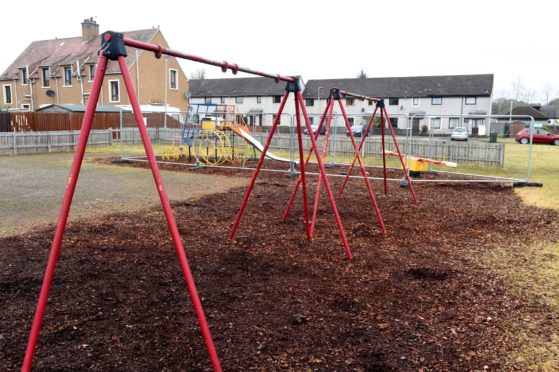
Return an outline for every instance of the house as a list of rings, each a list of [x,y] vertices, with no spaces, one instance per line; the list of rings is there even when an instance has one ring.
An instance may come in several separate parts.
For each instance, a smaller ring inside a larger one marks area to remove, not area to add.
[[[96,64],[101,43],[98,24],[92,18],[83,20],[81,37],[44,40],[32,42],[0,76],[1,94],[0,103],[1,107],[11,109],[37,110],[48,105],[87,104],[96,69]],[[188,107],[188,100],[185,94],[188,90],[188,82],[175,57],[156,59],[154,53],[128,48],[127,65],[142,108],[147,111],[168,111],[186,111]],[[117,63],[109,61],[98,104],[125,107],[130,105],[120,70]],[[143,30],[124,32],[126,38],[157,44],[169,47],[159,28]]]
[[[486,119],[478,116],[490,115],[493,86],[493,74],[477,75],[425,76],[411,77],[369,78],[308,80],[303,95],[311,121],[317,121],[325,107],[330,89],[334,87],[354,93],[385,99],[386,106],[393,125],[405,130],[409,117],[414,131],[425,125],[434,133],[447,133],[455,127],[466,126],[471,134],[488,135]],[[264,78],[235,78],[233,79],[207,79],[190,81],[190,94],[192,103],[213,103],[236,104],[240,112],[247,113],[249,121],[255,119],[249,124],[264,125],[271,125],[271,119],[278,109],[285,90],[285,84]],[[355,123],[366,121],[373,114],[374,103],[350,98],[345,98],[344,103],[350,122]],[[294,105],[289,103],[283,112],[294,115]],[[343,125],[340,116],[340,111],[336,108],[337,116],[334,125]],[[282,120],[282,125],[288,124],[290,120]]]

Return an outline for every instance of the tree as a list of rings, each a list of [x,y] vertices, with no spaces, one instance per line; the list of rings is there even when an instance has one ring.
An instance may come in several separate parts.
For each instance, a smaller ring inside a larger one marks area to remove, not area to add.
[[[523,83],[522,78],[518,77],[511,83],[512,89],[512,97],[516,102],[532,103],[537,97],[536,91],[527,89]]]
[[[200,68],[202,69],[198,69],[191,73],[190,78],[190,80],[202,80],[206,78],[206,72],[204,68]]]
[[[362,79],[363,79],[367,78],[367,74],[364,72],[363,67],[357,76],[357,78]]]
[[[554,98],[557,94],[557,90],[554,88],[555,87],[548,82],[542,87],[540,94],[540,98],[543,104],[546,104],[550,102],[552,98]]]

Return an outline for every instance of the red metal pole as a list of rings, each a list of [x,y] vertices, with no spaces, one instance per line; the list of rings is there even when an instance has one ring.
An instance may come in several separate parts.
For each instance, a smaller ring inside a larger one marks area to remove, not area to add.
[[[238,212],[231,231],[229,235],[230,240],[234,238],[239,223],[242,216],[250,195],[255,183],[257,177],[262,165],[269,147],[274,133],[278,124],[281,119],[281,116],[289,94],[290,93],[286,91],[281,102],[276,118],[273,123],[273,125],[267,140],[265,144],[260,158],[248,188],[246,192],[240,208]]]
[[[374,120],[378,107],[375,107],[373,114],[369,122],[365,131],[363,132],[361,140],[358,148],[358,152],[360,152],[367,136],[369,132],[371,126]],[[346,184],[353,170],[356,159],[355,155],[350,166],[348,172],[347,172],[339,192],[338,195],[341,196],[345,187]]]
[[[314,237],[314,233],[316,224],[318,205],[320,197],[321,186],[322,182],[322,174],[319,174],[318,179],[317,190],[316,190],[314,206],[313,211],[313,215],[311,221],[311,237]],[[329,109],[326,129],[324,141],[323,146],[323,150],[322,154],[318,154],[318,156],[322,156],[322,162],[324,163],[326,156],[327,151],[331,125],[333,113],[333,103]],[[335,100],[331,99],[332,103]]]
[[[222,71],[225,72],[229,69],[236,75],[239,71],[263,77],[272,78],[277,82],[281,81],[290,82],[295,82],[295,78],[291,77],[271,74],[262,72],[244,67],[241,67],[234,63],[229,63],[226,61],[221,62],[172,50],[159,45],[146,43],[135,40],[124,38],[125,45],[132,47],[154,52],[157,58],[159,58],[164,54],[205,64],[221,67]]]
[[[150,166],[171,235],[174,243],[175,249],[186,283],[188,290],[202,333],[206,346],[214,371],[220,371],[222,370],[212,337],[194,281],[187,259],[182,242],[170,204],[168,196],[157,163],[148,132],[143,119],[140,107],[129,72],[125,57],[119,56],[118,61],[134,114]]]
[[[355,151],[355,156],[358,160],[363,177],[376,214],[377,219],[384,234],[386,234],[386,230],[379,208],[375,197],[373,191],[372,186],[369,179],[364,165],[353,134],[350,127],[348,118],[344,107],[341,101],[337,101],[341,110],[343,118],[353,146]]]
[[[302,186],[303,200],[304,208],[305,224],[306,232],[308,240],[312,238],[310,230],[309,222],[308,199],[307,195],[306,182],[305,163],[304,159],[302,137],[302,132],[300,116],[300,104],[298,100],[297,92],[294,98],[295,102],[296,120],[297,126],[298,142],[300,162],[300,174]],[[309,123],[308,127],[309,137],[312,139],[310,140],[315,142],[315,137]],[[317,137],[319,133],[317,130]]]
[[[387,178],[386,159],[385,144],[384,127],[385,123],[384,122],[384,111],[382,107],[381,110],[380,117],[381,125],[381,129],[382,151],[383,164],[384,186],[384,194],[387,195]]]
[[[326,171],[323,163],[319,155],[317,159],[321,174],[323,175],[325,188],[327,192],[335,217],[336,222],[341,236],[348,259],[352,259],[352,256],[347,239],[338,210],[332,191],[329,184]],[[309,133],[312,132],[310,123],[302,95],[300,91],[295,93],[296,95],[296,99],[299,101],[301,108]],[[318,154],[318,147],[314,136],[310,136],[313,148],[315,153]]]
[[[30,371],[32,364],[38,338],[47,304],[49,294],[53,279],[63,237],[71,205],[82,163],[94,115],[107,65],[107,59],[102,53],[99,57],[94,79],[82,124],[77,147],[74,156],[66,188],[59,215],[56,229],[37,305],[28,342],[22,367],[22,371]]]
[[[295,186],[292,192],[287,206],[282,218],[282,222],[285,222],[289,213],[291,207],[294,201],[296,195],[298,191],[299,186],[301,182],[301,176],[299,175],[296,182]],[[331,100],[329,100],[325,108],[320,121],[316,134],[309,134],[315,136],[317,139],[325,119]],[[308,165],[311,156],[313,151],[312,147],[308,151],[307,157],[305,161],[305,165]]]
[[[396,138],[391,124],[390,119],[386,110],[386,106],[382,109],[386,112],[385,113],[390,131],[401,163],[404,173],[414,200],[416,204],[419,203],[419,202],[414,189],[411,178],[410,178],[402,155]]]

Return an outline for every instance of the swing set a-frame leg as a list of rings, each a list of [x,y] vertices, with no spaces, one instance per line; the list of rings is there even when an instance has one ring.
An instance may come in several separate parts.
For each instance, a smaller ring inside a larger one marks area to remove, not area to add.
[[[102,35],[103,43],[98,62],[95,76],[83,121],[76,151],[74,155],[69,178],[61,208],[51,250],[36,309],[21,371],[30,371],[32,364],[41,326],[54,276],[55,269],[58,259],[61,244],[86,147],[106,69],[108,58],[118,61],[146,152],[172,238],[179,261],[202,333],[214,371],[222,371],[213,341],[194,282],[166,191],[143,119],[139,104],[125,59],[126,55],[122,34],[107,32]]]

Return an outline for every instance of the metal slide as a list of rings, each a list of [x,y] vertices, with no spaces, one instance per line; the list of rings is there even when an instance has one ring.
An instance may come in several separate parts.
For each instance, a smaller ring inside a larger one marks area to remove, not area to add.
[[[261,152],[263,152],[263,148],[264,148],[263,144],[248,133],[240,127],[236,126],[229,126],[230,129],[240,136],[248,143],[255,147],[255,148]],[[290,163],[292,162],[290,159],[279,157],[273,154],[267,150],[266,157],[277,161]],[[292,161],[296,164],[298,164],[298,161]]]

